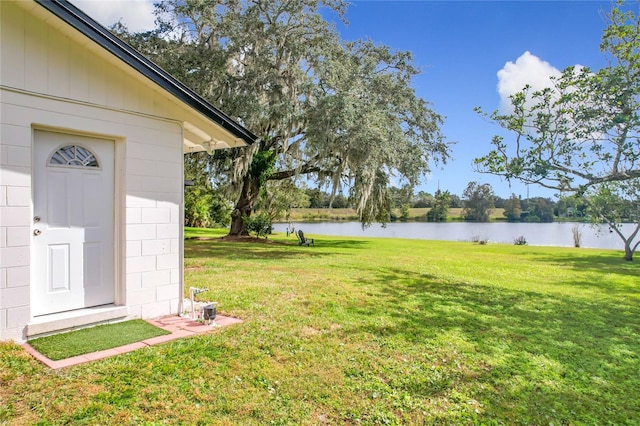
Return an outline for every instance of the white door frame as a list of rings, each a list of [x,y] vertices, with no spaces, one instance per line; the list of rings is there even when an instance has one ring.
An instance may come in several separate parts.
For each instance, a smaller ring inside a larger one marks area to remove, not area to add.
[[[125,140],[122,136],[49,126],[45,125],[33,124],[31,130],[32,166],[34,162],[33,158],[35,151],[35,136],[36,130],[75,136],[82,136],[113,141],[114,147],[114,184],[113,188],[114,224],[113,246],[114,250],[113,264],[114,290],[114,305],[122,306],[126,305],[126,277],[124,268],[125,260],[125,247],[126,235],[124,227],[126,214],[125,159]],[[31,219],[34,215],[35,187],[35,167],[32,167],[31,174],[32,185],[31,192]],[[36,286],[35,281],[36,275],[34,271],[35,266],[31,260],[30,264],[31,276],[30,282],[31,292],[35,291]],[[30,256],[33,260],[35,247],[33,243],[33,231],[36,227],[32,222],[31,230]],[[29,317],[34,318],[33,311]]]

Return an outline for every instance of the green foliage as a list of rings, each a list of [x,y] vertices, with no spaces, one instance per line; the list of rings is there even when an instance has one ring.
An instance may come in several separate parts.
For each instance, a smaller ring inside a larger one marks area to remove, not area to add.
[[[307,207],[314,208],[320,208],[328,206],[328,202],[325,206],[323,202],[323,194],[319,188],[311,188],[306,190],[306,194],[309,200],[309,206]]]
[[[609,183],[601,185],[597,190],[588,194],[587,199],[588,204],[587,209],[587,213],[597,221],[609,219],[616,224],[624,222],[629,222],[634,223],[640,221],[640,179],[636,179],[618,183]]]
[[[211,227],[221,226],[226,227],[230,224],[231,220],[231,204],[229,200],[221,195],[220,192],[214,192],[210,205],[209,212],[210,219],[212,224]]]
[[[262,187],[272,175],[275,170],[276,156],[274,152],[268,151],[258,151],[253,155],[250,167],[249,166],[248,174],[251,178],[260,182],[260,186]]]
[[[211,225],[211,220],[209,212],[209,207],[212,196],[200,188],[189,188],[185,193],[185,226],[202,227],[207,227]]]
[[[459,196],[455,194],[451,194],[451,207],[454,208],[463,208],[464,206],[464,204],[462,200]]]
[[[300,0],[286,1],[260,0],[245,2],[226,0],[215,2],[167,0],[156,5],[161,26],[157,32],[127,36],[136,47],[232,117],[240,117],[243,124],[261,138],[252,148],[229,150],[229,157],[217,159],[213,171],[235,182],[238,195],[232,232],[241,231],[242,226],[234,222],[250,214],[266,181],[288,179],[297,175],[306,175],[321,186],[329,186],[334,194],[339,187],[349,187],[349,195],[364,225],[389,219],[389,175],[412,187],[430,171],[430,163],[447,160],[450,149],[440,133],[442,118],[430,108],[428,103],[417,96],[411,82],[418,73],[410,53],[398,51],[365,39],[347,43],[341,40],[335,26],[323,17],[332,13],[341,20],[348,4],[341,0]]]
[[[463,197],[465,200],[465,206],[463,212],[464,220],[468,220],[482,222],[489,222],[491,215],[491,210],[494,206],[495,197],[491,185],[487,184],[479,184],[476,182],[470,182],[463,193]]]
[[[521,220],[521,216],[522,212],[520,200],[514,193],[511,196],[505,204],[503,213],[509,222],[518,222]]]
[[[390,186],[388,190],[390,199],[391,197],[392,208],[398,208],[402,209],[403,204],[410,204],[412,195],[412,188],[408,187],[404,187],[400,188],[394,186]]]
[[[417,194],[412,197],[412,208],[419,208],[432,207],[434,202],[434,197],[428,193],[420,190]]]
[[[267,213],[272,221],[277,219],[288,218],[290,214],[291,208],[305,208],[309,206],[309,197],[305,186],[299,187],[291,180],[283,180],[281,181],[268,181],[262,188],[262,192],[261,196],[256,204],[256,209]]]
[[[244,224],[249,234],[253,233],[257,237],[263,237],[266,239],[268,234],[270,234],[272,229],[272,223],[268,213],[263,212],[249,216],[243,217]]]
[[[433,207],[427,212],[427,221],[432,222],[445,222],[447,221],[449,209],[452,201],[449,191],[442,191],[438,189],[435,194],[433,203]]]
[[[210,156],[206,152],[191,153],[184,156],[184,171],[186,180],[190,180],[195,184],[185,188],[185,226],[205,227],[228,226],[231,220],[231,205],[223,190],[218,187],[212,187],[215,173],[214,164]]]
[[[598,186],[597,189],[590,192],[587,197],[588,206],[587,211],[593,222],[598,223],[604,222],[608,224],[611,231],[616,233],[624,242],[625,251],[625,255],[624,259],[629,261],[633,260],[633,254],[640,245],[640,178],[619,182],[609,182]],[[623,234],[620,224],[624,222],[630,222],[636,224],[635,228],[627,235]]]
[[[228,200],[224,198],[217,192],[205,186],[196,186],[194,187],[187,187],[185,191],[185,225],[188,226],[210,228],[208,227],[226,226],[230,223],[231,217],[231,208]]]
[[[402,221],[406,221],[409,219],[410,215],[410,207],[408,203],[406,204],[402,204],[401,207],[401,211],[400,220]]]
[[[528,206],[529,217],[534,216],[538,218],[537,222],[550,223],[554,221],[553,207],[550,200],[540,197],[535,198],[530,200]]]
[[[566,217],[575,219],[584,217],[586,208],[586,201],[583,197],[576,195],[572,195],[568,196],[560,196],[558,200],[555,205],[554,211],[556,216],[561,217]]]
[[[349,207],[349,200],[340,192],[332,196],[331,194],[323,191],[317,188],[313,189],[306,189],[306,193],[309,198],[309,208],[327,208],[331,207],[340,209]]]
[[[631,4],[619,1],[607,15],[608,25],[603,34],[600,48],[607,58],[608,66],[596,71],[578,67],[567,67],[558,78],[552,78],[551,87],[535,91],[528,85],[511,97],[511,110],[506,112],[495,111],[489,115],[490,119],[514,137],[512,142],[507,142],[504,137],[496,135],[491,142],[495,148],[486,155],[475,160],[477,169],[483,172],[576,194],[599,193],[607,186],[640,179],[640,61],[640,21]],[[598,216],[615,227],[619,222],[615,205],[609,212],[606,204],[601,204]],[[629,257],[628,237],[618,232],[625,245],[626,257]],[[547,220],[546,213],[532,211],[529,217],[537,216],[541,220]],[[488,116],[477,107],[479,113]]]

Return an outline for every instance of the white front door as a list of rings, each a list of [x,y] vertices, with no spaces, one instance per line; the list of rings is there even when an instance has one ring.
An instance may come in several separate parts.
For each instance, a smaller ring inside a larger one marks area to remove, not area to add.
[[[114,141],[43,131],[35,131],[34,172],[34,187],[32,311],[33,316],[41,315],[113,303],[115,294],[114,271]]]

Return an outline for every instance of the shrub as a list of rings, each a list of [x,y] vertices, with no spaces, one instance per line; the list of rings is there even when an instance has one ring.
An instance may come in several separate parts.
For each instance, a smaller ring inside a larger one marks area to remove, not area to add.
[[[514,245],[526,245],[528,244],[525,237],[524,236],[520,236],[514,239]]]
[[[410,214],[409,205],[407,204],[403,204],[401,207],[401,213],[400,220],[404,222],[405,222],[410,218]]]
[[[254,233],[258,237],[264,236],[266,240],[268,234],[271,233],[272,227],[271,219],[267,213],[263,212],[264,213],[255,214],[252,216],[243,216],[243,219],[246,229],[249,234]]]
[[[480,245],[484,245],[488,244],[489,237],[487,236],[477,235],[473,235],[471,238],[471,242],[474,243],[476,243]]]

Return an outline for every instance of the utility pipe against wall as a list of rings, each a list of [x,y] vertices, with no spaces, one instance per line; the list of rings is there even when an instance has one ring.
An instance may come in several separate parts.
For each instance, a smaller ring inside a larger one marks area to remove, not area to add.
[[[207,290],[199,288],[194,287],[190,287],[189,290],[191,305],[191,315],[193,320],[196,320],[195,313],[194,305],[195,297],[196,295],[205,291]]]

